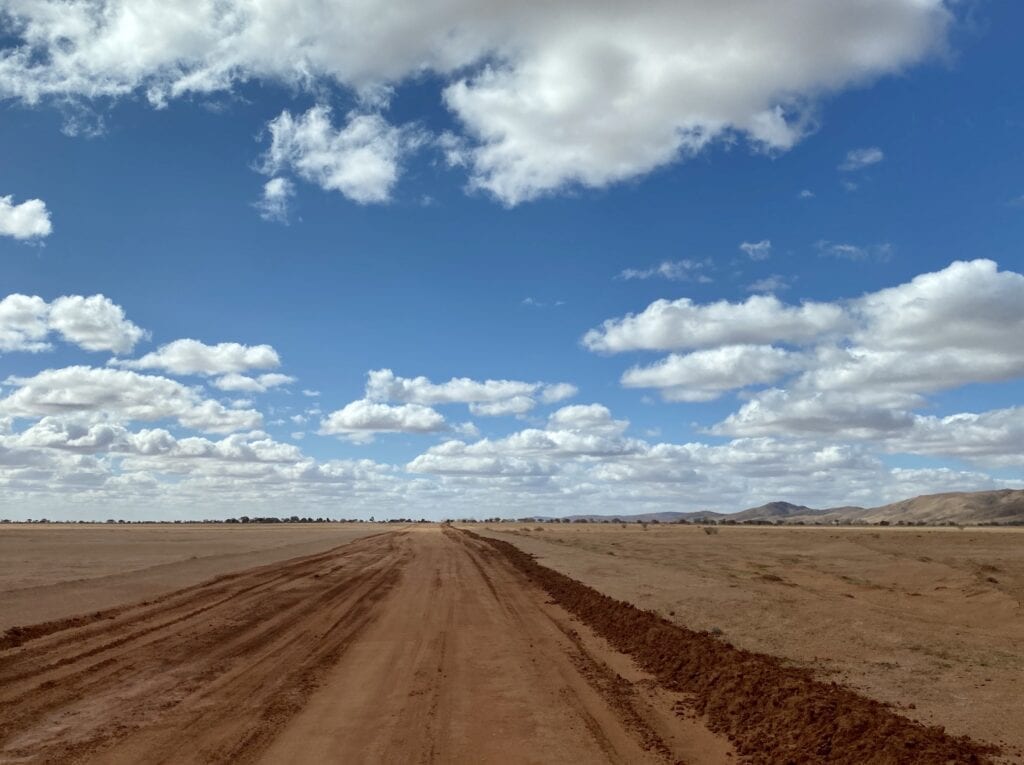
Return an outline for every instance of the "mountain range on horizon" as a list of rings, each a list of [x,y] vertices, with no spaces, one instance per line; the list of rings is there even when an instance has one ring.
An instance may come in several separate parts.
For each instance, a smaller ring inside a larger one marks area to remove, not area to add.
[[[769,521],[792,523],[905,523],[937,525],[948,524],[1024,524],[1024,490],[1003,489],[973,492],[951,492],[919,496],[876,507],[845,506],[817,509],[785,501],[774,501],[733,513],[710,511],[680,512],[662,512],[624,515],[592,514],[566,516],[564,520],[577,521],[601,521],[615,519],[632,522],[722,521],[750,522]]]

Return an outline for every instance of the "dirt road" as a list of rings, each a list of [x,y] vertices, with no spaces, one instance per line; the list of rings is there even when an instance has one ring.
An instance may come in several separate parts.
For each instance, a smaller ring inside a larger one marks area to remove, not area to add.
[[[229,575],[136,606],[8,633],[0,647],[0,762],[552,762],[735,762],[728,740],[673,712],[683,695],[665,690],[560,608],[484,542],[438,527],[416,527],[367,537],[329,551]]]

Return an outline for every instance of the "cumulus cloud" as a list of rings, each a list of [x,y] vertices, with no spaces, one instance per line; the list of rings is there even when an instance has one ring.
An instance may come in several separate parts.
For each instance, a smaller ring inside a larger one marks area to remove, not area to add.
[[[168,378],[139,374],[131,371],[73,366],[64,368],[45,370],[31,377],[10,377],[4,382],[16,389],[5,398],[0,399],[0,415],[27,418],[66,414],[93,414],[100,417],[132,421],[176,420],[182,426],[208,432],[229,432],[257,428],[263,420],[256,411],[228,409],[216,401],[202,399],[196,391]]]
[[[995,464],[1015,464],[1019,414],[1014,410],[934,416],[920,413],[934,392],[974,384],[1024,378],[1024,274],[1000,270],[992,260],[957,261],[939,271],[922,274],[905,283],[834,303],[787,305],[768,295],[740,303],[696,304],[689,300],[655,302],[642,313],[612,320],[586,335],[583,342],[594,351],[693,350],[689,353],[673,353],[651,364],[633,366],[621,376],[624,387],[655,388],[668,401],[710,401],[731,390],[747,388],[745,403],[710,429],[716,435],[753,438],[771,437],[871,441],[892,452],[959,456]]]
[[[469,378],[454,378],[442,383],[435,383],[423,376],[412,378],[397,376],[388,368],[368,372],[365,394],[369,401],[392,401],[429,406],[448,404],[469,404],[472,413],[479,416],[521,415],[536,407],[538,397],[545,404],[555,403],[576,395],[576,387],[567,383],[550,384],[512,380],[476,380]]]
[[[736,345],[698,351],[684,355],[673,354],[652,365],[632,368],[623,374],[621,381],[626,388],[658,388],[665,399],[671,401],[703,402],[717,399],[724,391],[756,384],[770,383],[803,366],[796,354],[772,346]]]
[[[300,449],[291,445],[275,442],[261,430],[231,434],[218,441],[197,437],[178,438],[165,429],[145,429],[133,432],[120,423],[100,422],[57,416],[46,416],[19,433],[7,437],[3,443],[9,447],[58,449],[83,454],[114,453],[177,460],[215,460],[245,462],[293,463],[304,459]]]
[[[49,349],[47,339],[52,332],[60,335],[63,340],[90,351],[130,352],[139,341],[148,337],[148,333],[127,319],[122,308],[103,295],[60,297],[49,303],[37,296],[12,294],[0,301],[0,351],[23,351],[36,352]]]
[[[770,240],[765,239],[757,242],[743,242],[739,245],[739,249],[745,253],[751,260],[758,261],[765,260],[770,257],[772,249],[772,244]]]
[[[12,294],[0,301],[0,350],[5,352],[16,351],[38,352],[46,350],[51,346],[45,341],[50,331],[48,320],[49,314],[49,306],[41,297]]]
[[[756,150],[787,151],[814,126],[814,102],[820,95],[912,66],[942,47],[953,16],[944,0],[853,0],[836,4],[809,0],[706,2],[699,0],[659,0],[637,7],[577,0],[558,5],[471,2],[419,3],[401,0],[381,16],[378,5],[367,0],[338,0],[312,9],[296,0],[268,0],[255,4],[238,0],[195,4],[188,12],[144,0],[37,0],[8,6],[6,31],[12,42],[0,54],[0,95],[29,102],[143,95],[157,106],[190,94],[230,90],[243,80],[270,80],[317,91],[326,80],[353,90],[364,105],[379,108],[389,86],[427,72],[442,81],[442,100],[463,127],[450,149],[452,160],[468,168],[470,184],[511,205],[572,186],[602,187],[697,153],[717,139],[742,137]],[[389,164],[374,157],[370,170],[352,187],[349,170],[335,171],[335,159],[311,162],[303,172],[328,179],[358,200],[377,201],[390,195]]]
[[[884,448],[893,452],[958,457],[990,466],[1003,467],[1009,466],[1018,467],[1024,466],[1024,408],[1019,406],[977,413],[959,413],[943,417],[928,415],[915,415],[911,427],[903,429],[886,440]]]
[[[882,162],[884,158],[884,153],[879,147],[867,147],[850,150],[843,161],[838,168],[845,172],[857,171]]]
[[[49,326],[67,341],[91,351],[102,351],[107,350],[117,353],[129,353],[141,339],[149,334],[126,319],[123,309],[101,294],[88,297],[76,296],[59,297],[51,303],[49,313]]]
[[[290,384],[296,382],[296,378],[278,373],[269,373],[253,377],[234,373],[230,373],[215,380],[213,384],[217,388],[224,391],[262,393],[272,388]]]
[[[52,225],[49,212],[44,202],[39,199],[31,199],[18,204],[14,204],[12,195],[0,196],[0,236],[8,236],[20,240],[28,240],[44,238],[52,234]]]
[[[909,410],[924,403],[917,395],[874,390],[859,391],[855,393],[828,391],[804,391],[773,388],[762,392],[743,405],[740,409],[712,428],[713,433],[721,435],[739,435],[747,437],[770,436],[793,436],[840,439],[873,439],[884,438],[896,431],[910,427],[913,419]]]
[[[436,517],[518,514],[525,505],[534,513],[621,512],[624,504],[637,511],[676,509],[737,509],[782,496],[817,506],[853,503],[876,504],[927,491],[995,488],[1007,484],[983,473],[947,469],[891,469],[862,446],[765,437],[738,438],[716,445],[701,443],[652,443],[626,436],[627,425],[599,403],[566,407],[551,414],[544,428],[530,427],[498,439],[482,438],[468,422],[451,429],[462,437],[430,447],[402,468],[362,459],[318,461],[302,453],[297,445],[280,443],[258,430],[238,432],[217,440],[195,436],[181,437],[159,427],[133,431],[118,422],[97,419],[84,412],[46,415],[23,431],[13,430],[9,417],[0,416],[0,487],[27,512],[59,503],[61,517],[139,517],[138,508],[190,517],[237,515],[240,504],[251,514],[279,514],[283,505],[302,513],[337,515],[340,502],[346,515],[394,517],[415,506],[418,514]],[[1019,414],[1006,411],[975,422],[960,418],[964,433],[947,435],[969,438],[979,448],[995,440],[983,430],[995,430],[1012,440],[1019,431]],[[393,412],[353,418],[393,424],[407,418]],[[349,434],[365,441],[366,433]]]
[[[624,420],[615,420],[607,408],[599,404],[567,406],[550,414],[546,428],[528,428],[501,439],[483,439],[471,444],[460,441],[449,441],[429,449],[409,463],[407,469],[414,473],[430,473],[442,475],[472,475],[537,476],[550,475],[571,467],[575,460],[599,458],[638,452],[644,443],[622,436],[630,423]]]
[[[573,397],[578,394],[578,387],[569,383],[557,383],[543,386],[540,392],[540,397],[543,402],[547,404],[556,403]]]
[[[1024,274],[999,270],[997,264],[986,259],[955,263],[939,271],[923,274],[904,284],[867,294],[844,305],[850,328],[836,341],[821,339],[802,353],[799,374],[785,387],[760,392],[715,428],[718,433],[736,435],[807,435],[879,439],[899,436],[908,449],[927,430],[931,443],[951,443],[933,436],[937,430],[946,431],[984,415],[957,415],[950,418],[924,419],[914,411],[925,405],[929,393],[976,383],[997,382],[1024,377],[1024,350],[1018,340],[1024,330]]]
[[[769,344],[775,342],[804,342],[816,339],[825,333],[840,330],[849,319],[841,306],[824,303],[807,302],[797,306],[785,305],[772,295],[754,295],[741,304],[722,301],[701,305],[686,297],[675,301],[658,300],[647,307],[643,312],[605,321],[601,327],[587,332],[583,338],[583,345],[593,351],[616,353],[635,350],[675,350],[741,344]]]
[[[185,338],[173,341],[137,359],[113,359],[110,364],[129,369],[156,369],[179,375],[202,375],[206,376],[236,374],[255,369],[275,368],[281,365],[277,350],[266,344],[251,346],[230,342],[208,345],[197,340]],[[229,390],[242,390],[242,388],[225,388]]]
[[[288,219],[290,199],[295,195],[294,184],[286,178],[275,177],[265,183],[260,201],[256,205],[260,212],[261,217],[265,220],[283,223],[287,223]]]
[[[353,442],[370,442],[376,433],[432,433],[446,430],[448,426],[443,416],[438,412],[430,407],[417,404],[405,404],[396,406],[369,400],[364,399],[351,402],[343,408],[329,414],[322,420],[319,433],[326,435],[340,435]]]
[[[471,413],[477,416],[499,416],[522,415],[532,410],[536,405],[536,401],[528,396],[521,395],[492,402],[470,403],[469,408]]]
[[[402,155],[419,144],[421,138],[415,129],[395,127],[378,114],[349,113],[342,127],[336,128],[332,125],[330,108],[318,105],[295,118],[286,110],[268,124],[272,142],[264,157],[263,170],[271,175],[289,169],[300,177],[327,190],[338,191],[351,200],[363,204],[388,202],[400,175]],[[283,208],[292,189],[287,181],[276,177],[264,189],[264,205],[266,209],[268,193],[273,193],[272,210]]]
[[[996,487],[999,483],[983,473],[960,471],[891,469],[861,446],[763,437],[739,438],[717,445],[702,443],[651,443],[625,436],[625,422],[614,420],[605,406],[590,405],[566,408],[550,418],[546,428],[528,428],[501,439],[481,439],[471,443],[454,439],[429,448],[405,467],[414,474],[438,476],[447,484],[469,494],[475,488],[507,496],[522,492],[534,508],[569,506],[585,508],[587,512],[619,512],[626,502],[634,511],[672,508],[747,507],[774,497],[800,497],[811,505],[857,504],[872,505],[930,490],[967,490]]]

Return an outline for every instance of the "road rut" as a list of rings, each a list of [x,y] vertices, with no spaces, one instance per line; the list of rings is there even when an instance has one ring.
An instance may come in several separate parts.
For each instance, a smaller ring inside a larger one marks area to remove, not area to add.
[[[322,553],[232,574],[143,603],[9,633],[0,656],[0,762],[259,762],[274,763],[347,762],[735,762],[727,739],[672,711],[683,697],[665,690],[562,609],[486,543],[435,525],[385,532]]]

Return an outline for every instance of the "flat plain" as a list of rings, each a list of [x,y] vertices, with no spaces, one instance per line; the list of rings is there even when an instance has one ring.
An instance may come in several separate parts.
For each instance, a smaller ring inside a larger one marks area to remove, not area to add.
[[[1006,741],[1015,750],[1024,749],[1024,539],[1024,528],[836,527],[717,526],[710,535],[697,525],[585,524],[473,524],[477,532],[510,541],[546,565],[611,596],[656,611],[669,620],[696,630],[711,630],[738,647],[774,655],[897,706],[904,715],[987,741]]]
[[[471,524],[466,531],[438,525],[286,525],[0,526],[0,742],[0,762],[784,762],[1020,762],[1024,571],[1023,534],[991,529],[967,530],[719,527],[713,535],[691,526],[592,524]],[[997,756],[904,721],[906,717],[1003,747]],[[698,674],[722,678],[722,688],[706,681],[703,697],[683,681]],[[781,700],[777,708],[751,709],[742,693]],[[807,743],[827,741],[836,744],[829,756],[816,756]],[[816,703],[839,720],[815,721],[806,714]],[[748,689],[727,680],[734,668],[753,683]],[[814,731],[793,730],[792,721],[812,719]],[[517,550],[534,554],[539,567]]]

